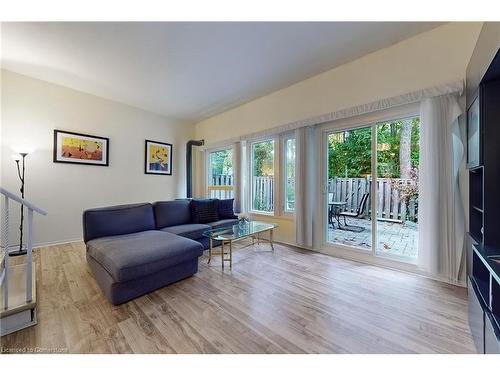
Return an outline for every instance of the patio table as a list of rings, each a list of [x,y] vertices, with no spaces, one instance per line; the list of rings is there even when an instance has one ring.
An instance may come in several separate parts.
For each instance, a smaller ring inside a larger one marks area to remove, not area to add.
[[[333,222],[333,218],[334,216],[336,220],[339,228],[340,228],[341,224],[340,223],[340,214],[343,210],[345,207],[347,203],[346,201],[332,201],[334,202],[329,202],[329,213],[328,218],[329,222],[332,226],[333,227],[334,226]]]

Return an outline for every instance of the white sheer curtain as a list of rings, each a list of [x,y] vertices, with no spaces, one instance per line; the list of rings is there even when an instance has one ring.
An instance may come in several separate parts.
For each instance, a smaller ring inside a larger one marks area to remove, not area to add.
[[[455,283],[459,282],[460,267],[463,260],[463,255],[465,235],[465,222],[458,182],[458,171],[464,155],[464,148],[459,128],[458,118],[462,112],[456,93],[423,99],[421,103],[421,147],[419,181],[419,266],[431,274],[438,277]]]
[[[235,212],[239,213],[244,212],[244,208],[242,202],[244,201],[242,193],[243,193],[243,176],[242,169],[243,171],[242,154],[242,142],[235,142],[233,145],[233,171],[234,179],[233,183],[234,193],[234,208]]]
[[[316,135],[314,127],[303,127],[295,130],[296,147],[295,184],[295,198],[296,196],[295,211],[296,239],[297,245],[307,248],[313,248],[316,244],[315,238],[314,223],[317,215],[316,206],[317,199],[315,197],[317,186],[318,153],[316,141]]]

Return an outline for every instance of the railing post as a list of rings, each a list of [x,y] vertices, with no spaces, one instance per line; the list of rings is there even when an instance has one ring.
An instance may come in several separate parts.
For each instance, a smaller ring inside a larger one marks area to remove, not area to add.
[[[28,213],[28,223],[27,246],[27,260],[26,273],[27,271],[26,278],[26,302],[32,302],[32,245],[33,223],[33,209],[29,208]]]
[[[3,304],[4,310],[8,308],[9,272],[9,211],[9,198],[6,196],[4,196],[4,208],[3,227],[4,249],[5,253],[4,260],[4,277],[2,285],[3,293],[3,297],[4,299]]]

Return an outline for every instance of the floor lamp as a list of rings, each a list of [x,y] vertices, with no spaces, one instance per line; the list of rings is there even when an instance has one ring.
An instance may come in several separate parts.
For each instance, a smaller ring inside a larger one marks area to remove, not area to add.
[[[20,180],[21,184],[20,190],[21,196],[24,200],[25,194],[25,159],[28,154],[29,153],[23,152],[15,155],[14,158],[17,168],[18,176]],[[25,255],[27,252],[26,248],[23,248],[23,233],[24,211],[24,205],[21,205],[20,212],[20,224],[19,228],[20,232],[20,237],[19,250],[9,253],[10,256],[14,256]],[[22,166],[21,164],[22,159]]]

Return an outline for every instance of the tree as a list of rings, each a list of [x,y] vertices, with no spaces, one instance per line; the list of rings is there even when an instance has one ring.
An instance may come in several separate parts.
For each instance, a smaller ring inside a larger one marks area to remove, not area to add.
[[[229,175],[233,175],[232,164],[232,149],[225,149],[227,150],[222,150],[210,153],[210,157],[211,171],[212,176]]]
[[[405,176],[410,176],[410,169],[419,166],[419,131],[420,119],[416,117],[411,119],[394,121],[377,124],[377,161],[378,169],[376,175],[381,178],[401,178]],[[360,177],[371,175],[371,162],[372,154],[371,149],[372,131],[369,127],[331,134],[328,139],[328,168],[329,178],[340,177]]]
[[[400,178],[405,179],[411,178],[411,167],[412,169],[411,160],[411,147],[412,125],[412,119],[405,119],[401,121],[400,139],[399,158]]]
[[[269,140],[253,144],[253,176],[270,176],[274,175],[274,140]]]

